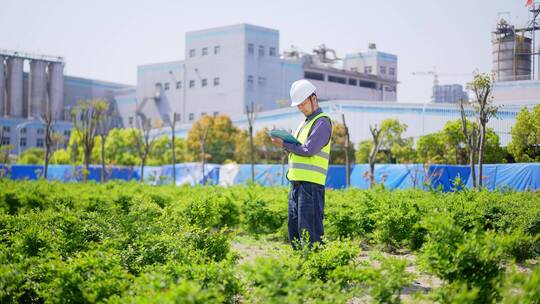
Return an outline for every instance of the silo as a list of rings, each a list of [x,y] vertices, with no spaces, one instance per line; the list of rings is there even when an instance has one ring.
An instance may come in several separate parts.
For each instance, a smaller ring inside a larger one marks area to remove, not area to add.
[[[7,101],[8,115],[12,117],[23,117],[23,69],[24,59],[16,57],[10,57],[7,61]]]
[[[493,71],[496,79],[500,81],[527,80],[531,79],[531,39],[523,36],[511,33],[507,35],[496,35],[492,42],[493,48]]]
[[[28,119],[33,117],[38,118],[42,116],[45,112],[46,107],[47,79],[46,70],[47,64],[45,61],[35,60],[30,61],[29,95],[28,102],[29,102],[28,111]]]
[[[5,101],[6,103],[5,93],[6,85],[5,87],[6,82],[5,75],[5,66],[4,59],[6,59],[2,56],[0,56],[0,117],[6,115],[6,108]]]
[[[64,95],[64,87],[63,62],[53,62],[49,64],[48,72],[49,74],[49,99],[51,110],[55,119],[63,119]]]

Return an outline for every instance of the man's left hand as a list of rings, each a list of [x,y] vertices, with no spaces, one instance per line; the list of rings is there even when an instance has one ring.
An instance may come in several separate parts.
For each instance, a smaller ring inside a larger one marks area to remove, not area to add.
[[[272,143],[277,146],[283,148],[283,140],[279,138],[275,137],[271,137]]]

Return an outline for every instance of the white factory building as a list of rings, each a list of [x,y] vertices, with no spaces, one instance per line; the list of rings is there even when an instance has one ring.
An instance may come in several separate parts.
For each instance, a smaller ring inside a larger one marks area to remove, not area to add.
[[[206,114],[211,115],[226,114],[232,117],[244,114],[247,106],[252,104],[261,111],[272,110],[287,106],[290,86],[296,79],[309,78],[318,88],[319,100],[361,100],[381,102],[395,102],[397,97],[397,56],[378,51],[373,43],[367,52],[347,55],[343,58],[338,58],[333,50],[322,45],[313,50],[313,54],[306,54],[294,49],[282,52],[280,50],[278,30],[247,24],[234,25],[185,33],[185,59],[181,61],[165,62],[138,66],[136,91],[124,92],[117,96],[118,107],[125,126],[136,117],[143,115],[152,119],[167,122],[174,112],[179,113],[181,123],[191,123]]]
[[[388,103],[342,100],[334,100],[320,103],[322,110],[330,115],[335,122],[342,123],[342,113],[349,128],[350,139],[355,145],[362,141],[371,139],[369,125],[379,125],[384,119],[393,118],[407,125],[407,129],[402,136],[411,137],[416,141],[421,136],[442,130],[447,122],[460,119],[460,109],[456,104],[417,103]],[[306,118],[294,106],[258,113],[254,125],[254,133],[264,128],[281,128],[291,131],[295,130],[299,123]],[[503,106],[498,110],[496,118],[492,118],[488,123],[488,127],[493,128],[498,135],[502,146],[506,146],[511,140],[510,131],[522,106]],[[240,115],[231,118],[234,125],[247,131],[248,125],[246,115]],[[185,124],[176,128],[176,136],[186,138],[192,125]],[[166,135],[170,136],[171,130],[168,126],[154,130],[156,136]],[[530,110],[535,105],[526,105]]]
[[[375,44],[370,44],[367,51],[338,57],[334,50],[321,45],[308,54],[294,48],[280,51],[278,30],[245,24],[241,24],[186,33],[185,56],[184,61],[166,62],[138,66],[136,90],[127,91],[115,98],[125,125],[139,115],[165,122],[164,127],[153,132],[171,135],[167,123],[174,111],[180,115],[180,124],[177,128],[176,136],[186,137],[192,123],[203,115],[227,114],[239,128],[247,129],[245,110],[247,105],[254,103],[259,111],[254,127],[256,132],[264,127],[294,129],[303,118],[296,108],[289,108],[289,89],[292,82],[302,78],[308,79],[314,83],[324,111],[328,112],[337,122],[341,122],[341,113],[345,116],[350,131],[351,139],[354,143],[370,139],[369,125],[379,124],[386,118],[395,118],[408,126],[405,136],[415,138],[441,130],[447,122],[460,118],[459,107],[454,103],[432,103],[425,100],[415,104],[397,103],[397,56],[377,50]],[[502,146],[510,142],[510,131],[521,106],[531,107],[539,102],[540,96],[535,96],[537,81],[512,82],[504,83],[499,80],[494,84],[495,102],[501,105],[497,118],[488,124],[499,135]],[[508,96],[503,95],[505,90],[509,91]]]

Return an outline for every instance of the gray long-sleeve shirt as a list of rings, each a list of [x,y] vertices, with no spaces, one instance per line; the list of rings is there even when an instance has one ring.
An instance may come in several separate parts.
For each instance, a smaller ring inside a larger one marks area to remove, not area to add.
[[[331,134],[331,123],[329,119],[323,117],[314,122],[311,129],[311,132],[304,144],[303,145],[284,142],[284,148],[288,151],[298,155],[305,156],[312,156],[320,152],[323,147],[329,142]],[[322,112],[321,107],[314,112],[306,118],[304,124],[306,124],[313,119]]]

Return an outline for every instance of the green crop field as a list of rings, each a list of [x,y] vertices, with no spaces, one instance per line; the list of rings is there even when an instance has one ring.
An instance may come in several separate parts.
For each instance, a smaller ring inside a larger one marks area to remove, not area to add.
[[[326,191],[325,217],[326,243],[315,250],[292,251],[286,240],[287,189],[253,185],[224,188],[212,186],[181,187],[140,185],[135,183],[73,184],[0,180],[0,303],[342,303],[396,303],[400,302],[427,303],[540,303],[540,268],[537,263],[540,252],[540,194],[530,192],[476,192],[467,190],[456,193],[415,191],[362,190]]]

